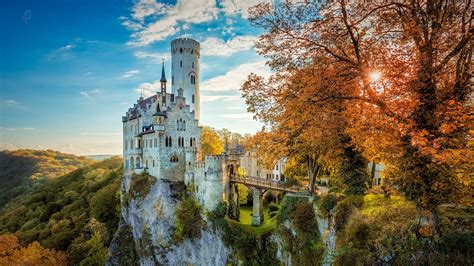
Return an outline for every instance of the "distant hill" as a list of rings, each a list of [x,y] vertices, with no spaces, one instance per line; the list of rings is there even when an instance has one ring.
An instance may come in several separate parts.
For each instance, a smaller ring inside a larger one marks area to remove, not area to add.
[[[84,157],[94,160],[99,161],[105,160],[111,158],[115,156],[119,156],[117,155],[85,155]]]
[[[21,243],[26,244],[38,241],[43,247],[56,250],[67,251],[71,265],[103,265],[107,252],[107,248],[118,225],[120,214],[120,195],[119,191],[122,172],[122,158],[114,157],[109,159],[91,164],[59,177],[47,179],[41,184],[34,186],[27,192],[13,199],[0,210],[0,235],[13,233],[20,239]]]
[[[5,151],[0,151],[0,209],[11,199],[26,192],[31,188],[48,180],[51,180],[94,162],[94,161],[83,156],[78,156],[59,152],[51,150],[33,150],[23,149],[25,150]]]

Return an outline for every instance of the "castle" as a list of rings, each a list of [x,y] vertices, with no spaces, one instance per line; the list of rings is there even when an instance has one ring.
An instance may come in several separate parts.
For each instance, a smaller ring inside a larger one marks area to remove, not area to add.
[[[171,93],[167,92],[167,81],[163,62],[160,83],[160,90],[150,97],[146,98],[140,97],[122,118],[123,126],[123,144],[124,170],[125,174],[139,174],[145,171],[156,178],[161,178],[172,181],[183,181],[188,185],[193,186],[198,199],[206,209],[211,210],[223,199],[226,186],[225,159],[224,155],[212,156],[206,156],[204,161],[199,161],[198,156],[200,149],[201,133],[202,129],[199,124],[200,114],[200,46],[199,42],[189,38],[179,38],[171,42],[172,67],[171,76]]]

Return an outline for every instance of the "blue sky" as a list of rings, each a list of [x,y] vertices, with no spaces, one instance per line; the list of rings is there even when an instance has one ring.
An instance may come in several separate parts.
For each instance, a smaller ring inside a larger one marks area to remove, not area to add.
[[[121,117],[139,96],[139,91],[149,94],[155,91],[161,70],[161,59],[165,59],[166,72],[170,75],[169,48],[172,39],[184,36],[193,38],[201,42],[201,124],[242,133],[255,133],[261,126],[248,112],[238,90],[245,77],[252,72],[264,75],[270,75],[263,58],[257,55],[253,47],[253,42],[259,34],[259,29],[252,28],[247,21],[249,7],[259,1],[224,0],[220,1],[198,0],[162,2],[154,1],[94,1],[90,0],[76,1],[63,0],[33,1],[18,0],[2,2],[0,10],[1,33],[0,38],[0,149],[30,148],[41,149],[48,148],[76,154],[120,154],[122,149],[121,136]]]

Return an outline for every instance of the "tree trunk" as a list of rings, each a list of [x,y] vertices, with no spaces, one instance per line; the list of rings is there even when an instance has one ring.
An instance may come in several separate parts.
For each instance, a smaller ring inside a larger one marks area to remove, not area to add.
[[[419,230],[418,232],[422,237],[431,238],[439,233],[440,227],[440,222],[438,212],[436,208],[432,209],[426,209],[419,207],[417,207],[417,225],[419,226]]]
[[[320,170],[320,166],[317,166],[315,160],[310,156],[306,156],[306,160],[308,176],[309,180],[309,190],[312,194],[314,191],[317,174]]]
[[[374,162],[372,162],[371,171],[370,178],[371,176],[371,183],[369,185],[371,188],[373,184],[378,185],[380,185],[375,182],[375,183],[373,182],[377,180],[375,180],[376,167],[376,163]]]

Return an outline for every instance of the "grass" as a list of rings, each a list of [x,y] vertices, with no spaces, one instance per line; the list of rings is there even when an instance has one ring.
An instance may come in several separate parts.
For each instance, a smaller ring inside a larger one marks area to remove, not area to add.
[[[263,224],[257,227],[251,225],[252,221],[252,206],[241,206],[240,209],[240,222],[239,222],[226,218],[229,222],[240,227],[244,230],[255,235],[260,236],[268,233],[272,231],[276,228],[276,216],[270,218],[268,211],[268,207],[264,207],[264,220]]]

